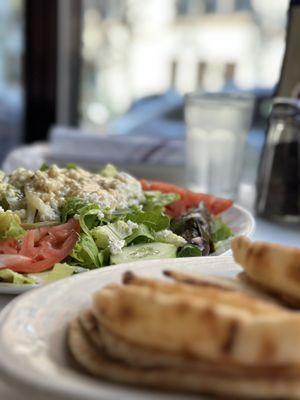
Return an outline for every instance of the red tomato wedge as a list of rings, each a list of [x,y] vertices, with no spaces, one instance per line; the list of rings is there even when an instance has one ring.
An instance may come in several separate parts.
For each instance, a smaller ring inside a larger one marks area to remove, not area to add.
[[[70,254],[78,238],[79,229],[79,223],[74,219],[70,219],[67,223],[51,227],[44,227],[27,231],[26,235],[19,241],[12,239],[0,242],[0,268],[10,268],[16,272],[27,273],[32,273],[41,272],[52,267],[56,263],[60,262]]]
[[[206,206],[212,214],[216,215],[228,209],[232,206],[233,202],[232,200],[220,198],[210,195],[202,193],[196,193],[184,188],[171,184],[153,180],[149,180],[141,179],[141,183],[143,190],[158,191],[165,193],[176,193],[180,195],[181,199],[167,206],[166,209],[167,214],[172,217],[176,217],[181,215],[186,212],[189,208],[197,207],[199,203],[203,201]]]

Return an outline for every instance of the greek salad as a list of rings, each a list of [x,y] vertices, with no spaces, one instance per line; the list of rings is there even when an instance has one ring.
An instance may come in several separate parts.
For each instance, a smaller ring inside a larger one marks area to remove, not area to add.
[[[108,165],[97,173],[87,171],[71,163],[64,168],[44,164],[36,171],[20,168],[9,174],[0,171],[0,281],[23,285],[48,282],[93,269],[137,260],[204,256],[214,253],[220,243],[232,235],[230,228],[222,222],[220,214],[232,206],[232,201],[200,193],[195,193],[175,185],[157,181],[139,180],[124,172],[118,171],[113,165]]]

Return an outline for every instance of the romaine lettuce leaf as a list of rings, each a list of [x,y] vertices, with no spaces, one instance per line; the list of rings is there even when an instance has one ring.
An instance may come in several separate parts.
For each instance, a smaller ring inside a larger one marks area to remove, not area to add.
[[[109,246],[111,242],[124,241],[122,248],[125,244],[124,239],[131,235],[136,225],[129,221],[127,222],[120,220],[115,222],[93,228],[90,232],[95,241],[98,248],[105,248]]]
[[[97,204],[93,204],[91,203],[79,209],[79,221],[81,229],[87,234],[90,234],[91,229],[99,224],[100,218],[101,218],[105,217],[100,208]]]
[[[25,230],[21,227],[21,223],[20,219],[18,215],[10,211],[0,212],[0,240],[4,240],[10,238],[14,238],[18,239],[22,237],[25,233]]]
[[[135,211],[126,215],[126,220],[130,220],[133,222],[146,225],[149,228],[155,231],[159,231],[161,230],[168,229],[170,225],[170,220],[168,216],[163,213],[161,207],[154,207],[153,209],[148,211],[138,210]]]
[[[85,206],[86,204],[83,200],[76,198],[70,198],[68,199],[67,199],[61,210],[61,218],[62,222],[66,222],[69,218],[74,216],[74,215],[79,213],[79,210]]]
[[[42,163],[39,169],[39,170],[43,172],[48,170],[49,169],[49,165],[48,164],[44,162],[45,163]]]
[[[118,170],[117,169],[114,165],[110,164],[107,164],[104,168],[99,171],[99,174],[105,177],[113,177],[117,175],[118,174]]]
[[[221,219],[222,218],[215,218],[211,224],[211,227],[212,239],[214,243],[225,240],[231,236],[233,236],[233,232],[231,230]]]
[[[76,163],[71,162],[66,165],[66,169],[70,170],[71,169],[77,169],[78,167]]]
[[[0,272],[0,281],[10,283],[21,285],[24,284],[29,284],[31,285],[36,283],[36,281],[32,278],[23,274],[18,273],[10,269],[1,269]]]
[[[50,270],[45,278],[45,282],[49,283],[70,276],[75,272],[75,267],[72,266],[66,263],[57,263],[53,266],[52,270]]]
[[[163,207],[170,204],[174,203],[176,201],[180,200],[180,195],[175,193],[163,193],[159,191],[144,191],[145,199],[144,206],[144,210],[152,208],[156,206]]]
[[[99,251],[91,235],[82,233],[79,239],[75,245],[70,255],[70,256],[76,260],[82,265],[87,268],[94,268],[103,266],[102,262],[101,257],[98,256]]]
[[[166,230],[168,229],[160,231],[154,233],[154,239],[156,242],[167,243],[175,245],[177,247],[183,247],[187,242],[184,238],[174,233],[170,230]]]
[[[129,237],[126,238],[126,243],[129,244],[136,244],[154,242],[154,237],[147,225],[141,224],[138,225],[138,226]]]
[[[191,244],[187,244],[181,249],[180,249],[177,255],[177,257],[197,257],[202,256],[202,253],[199,247],[195,245]]]
[[[88,269],[76,266],[77,265],[71,265],[67,263],[56,263],[53,267],[52,269],[43,272],[37,273],[31,273],[27,275],[29,278],[33,279],[36,283],[41,284],[49,283],[57,280],[65,278],[74,274],[86,271],[88,271]]]

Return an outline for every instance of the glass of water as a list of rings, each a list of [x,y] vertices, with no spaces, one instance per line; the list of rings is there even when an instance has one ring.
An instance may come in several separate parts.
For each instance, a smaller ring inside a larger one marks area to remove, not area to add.
[[[185,114],[186,128],[186,181],[188,187],[192,190],[230,198],[236,198],[244,159],[244,151],[248,132],[251,124],[253,109],[253,95],[231,94],[194,93],[186,96]]]

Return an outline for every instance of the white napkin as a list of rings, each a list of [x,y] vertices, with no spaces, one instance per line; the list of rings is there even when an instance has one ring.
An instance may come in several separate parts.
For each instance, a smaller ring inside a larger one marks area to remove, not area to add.
[[[179,140],[169,140],[147,137],[120,135],[108,135],[102,136],[98,133],[91,133],[72,128],[61,126],[56,126],[51,129],[49,137],[49,157],[55,159],[78,162],[93,162],[103,164],[109,162],[119,164],[151,164],[174,165],[182,165],[184,161],[184,156],[183,141]]]

